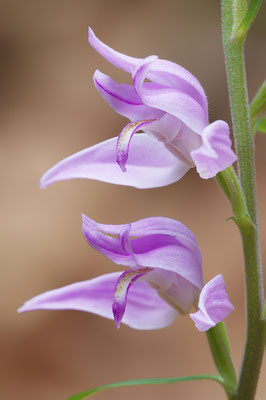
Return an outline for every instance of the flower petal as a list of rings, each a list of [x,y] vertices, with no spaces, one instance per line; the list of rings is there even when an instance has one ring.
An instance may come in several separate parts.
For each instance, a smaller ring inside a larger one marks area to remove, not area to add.
[[[83,233],[87,241],[91,246],[105,255],[117,264],[132,267],[138,266],[154,268],[160,268],[165,270],[174,272],[178,274],[200,289],[202,288],[203,284],[201,265],[201,254],[195,238],[192,232],[181,223],[172,219],[160,217],[148,218],[126,225],[109,225],[99,224],[83,215],[83,223],[82,227]],[[130,245],[131,251],[128,250],[125,245],[125,233],[131,237],[128,246]],[[119,235],[117,239],[106,235]]]
[[[151,272],[144,277],[144,280],[148,282],[151,286],[157,290],[159,295],[170,305],[176,309],[183,314],[187,314],[193,305],[197,304],[199,295],[200,289],[196,287],[180,275],[174,272],[170,271],[163,270],[159,268],[154,268]]]
[[[191,156],[196,166],[196,168],[201,177],[206,179],[214,177],[219,172],[232,165],[236,160],[236,156],[231,148],[231,142],[229,134],[229,126],[225,121],[219,120],[207,126],[202,133],[202,145],[198,149],[191,151]]]
[[[186,163],[178,159],[167,150],[164,145],[146,134],[138,134],[133,137],[127,164],[127,174],[122,172],[116,161],[116,144],[117,138],[113,138],[81,151],[61,161],[45,173],[41,180],[41,187],[44,188],[57,181],[81,178],[94,179],[110,183],[136,187],[137,188],[148,188],[164,186],[168,185],[180,179],[190,168]]]
[[[118,68],[120,68],[127,72],[131,73],[136,66],[142,61],[142,59],[131,57],[118,52],[114,50],[110,47],[105,44],[98,39],[91,28],[89,28],[88,38],[91,45],[99,54],[112,64]]]
[[[208,119],[205,108],[200,104],[189,93],[179,89],[179,88],[167,86],[152,82],[144,83],[144,81],[148,76],[148,72],[155,61],[147,57],[136,69],[134,73],[133,80],[134,86],[143,103],[151,107],[157,108],[177,117],[195,132],[200,133],[208,123]]]
[[[96,70],[94,76],[94,82],[95,86],[98,91],[111,107],[118,113],[133,121],[148,119],[154,119],[159,118],[165,113],[162,111],[145,105],[137,94],[133,86],[128,85],[124,84],[118,84],[108,76]]]
[[[62,310],[66,309],[83,311],[93,313],[109,319],[113,319],[112,306],[114,291],[117,280],[122,272],[114,272],[87,281],[75,283],[61,288],[49,291],[33,298],[25,303],[17,312],[23,312],[37,310]],[[128,298],[126,311],[123,319],[123,323],[135,329],[157,329],[165,327],[171,324],[179,313],[174,310],[158,296],[156,291],[150,287],[146,282],[141,281],[135,283],[131,289]]]
[[[119,328],[125,312],[127,300],[128,292],[130,288],[133,284],[137,280],[142,277],[153,270],[149,268],[132,268],[127,270],[121,274],[116,283],[112,308],[115,321],[117,328]]]
[[[206,95],[204,90],[197,78],[187,70],[181,66],[173,62],[166,60],[158,59],[152,63],[147,71],[147,78],[152,81],[163,85],[173,87],[186,93],[190,96],[194,98],[202,107],[205,111],[206,116],[208,119],[208,104]]]
[[[234,308],[229,300],[226,292],[224,280],[223,276],[219,274],[206,284],[203,288],[200,294],[199,301],[199,310],[195,313],[190,314],[190,316],[195,323],[197,329],[201,331],[205,331],[214,326],[219,322],[223,321],[234,309]]]

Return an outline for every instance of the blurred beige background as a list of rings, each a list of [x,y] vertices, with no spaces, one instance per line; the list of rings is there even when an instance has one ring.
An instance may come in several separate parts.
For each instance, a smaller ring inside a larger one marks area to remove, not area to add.
[[[117,331],[113,322],[83,312],[37,312],[18,315],[15,310],[28,299],[44,291],[114,270],[114,265],[87,245],[81,233],[81,212],[102,223],[124,223],[150,216],[163,215],[180,220],[195,232],[203,253],[205,280],[223,272],[229,296],[236,308],[227,321],[234,360],[239,371],[245,336],[242,257],[239,235],[233,223],[225,220],[231,215],[230,208],[213,180],[203,181],[191,170],[181,181],[168,187],[144,191],[87,180],[63,182],[43,190],[39,190],[39,179],[44,172],[58,161],[79,150],[118,134],[126,123],[125,119],[111,110],[94,88],[92,81],[93,72],[97,68],[121,81],[125,81],[127,77],[103,60],[87,43],[87,26],[92,26],[98,36],[117,50],[138,57],[154,54],[181,64],[195,74],[204,86],[209,100],[210,120],[223,119],[230,121],[221,39],[220,2],[211,0],[194,1],[180,0],[45,0],[7,0],[0,3],[1,101],[1,127],[0,164],[1,184],[0,233],[1,259],[0,398],[8,400],[64,400],[69,395],[101,384],[136,378],[172,376],[216,372],[203,334],[197,331],[189,318],[180,318],[169,328],[156,331],[135,331],[123,326]],[[124,388],[98,394],[97,399],[183,399],[226,399],[221,388],[213,382],[195,382],[152,387]],[[266,60],[264,7],[248,37],[246,52],[250,97],[254,95],[264,77]],[[266,194],[265,167],[266,138],[256,138],[259,200],[263,254],[265,259],[266,216],[265,199]],[[266,391],[264,362],[257,399],[264,400]]]

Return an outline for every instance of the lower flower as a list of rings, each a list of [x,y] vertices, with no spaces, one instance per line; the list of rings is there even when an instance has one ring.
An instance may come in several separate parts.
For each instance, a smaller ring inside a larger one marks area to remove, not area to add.
[[[223,276],[219,274],[203,287],[201,257],[200,250],[193,234],[189,229],[179,222],[171,219],[160,217],[147,218],[130,224],[122,225],[107,225],[99,224],[83,215],[83,233],[88,243],[116,263],[129,267],[126,271],[106,274],[90,280],[73,284],[41,294],[26,302],[17,312],[21,312],[44,309],[54,310],[69,309],[89,312],[114,320],[118,328],[121,322],[135,329],[156,329],[165,327],[171,324],[179,314],[188,314],[193,306],[198,310],[190,315],[199,331],[205,331],[224,319],[234,308],[228,298],[225,288]]]

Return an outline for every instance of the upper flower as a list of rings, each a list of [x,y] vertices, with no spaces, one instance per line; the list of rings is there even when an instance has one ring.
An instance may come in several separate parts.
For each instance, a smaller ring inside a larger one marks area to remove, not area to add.
[[[165,327],[172,323],[178,314],[187,314],[194,305],[198,311],[190,315],[199,330],[204,331],[220,322],[234,309],[227,296],[222,275],[218,275],[203,287],[201,256],[200,250],[193,234],[189,229],[179,222],[168,218],[159,217],[147,218],[130,224],[120,225],[106,225],[97,223],[83,215],[83,234],[90,245],[116,263],[128,267],[124,272],[116,272],[100,276],[91,280],[77,283],[39,295],[25,303],[19,312],[41,309],[73,309],[91,312],[109,318],[114,318],[117,326],[122,322],[135,329],[155,329]]]
[[[236,159],[235,155],[231,148],[228,123],[219,120],[209,124],[208,117],[208,107],[206,95],[199,81],[188,71],[175,63],[165,60],[161,60],[156,56],[150,56],[143,59],[134,58],[115,51],[102,42],[94,35],[93,31],[89,28],[89,41],[96,51],[116,67],[124,70],[132,75],[132,85],[119,84],[106,75],[97,70],[94,75],[94,82],[98,91],[114,110],[130,120],[118,137],[106,141],[75,154],[60,162],[43,176],[41,184],[44,188],[55,181],[75,178],[85,178],[96,179],[107,182],[144,188],[164,186],[179,180],[191,167],[195,167],[202,178],[211,178],[232,164]],[[142,134],[134,134],[141,130]]]

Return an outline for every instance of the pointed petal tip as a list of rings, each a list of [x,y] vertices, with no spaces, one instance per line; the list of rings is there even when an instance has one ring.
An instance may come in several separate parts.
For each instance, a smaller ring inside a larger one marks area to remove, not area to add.
[[[94,32],[90,26],[88,28],[88,39],[90,43],[91,38],[94,38],[95,36]]]
[[[40,181],[40,187],[41,189],[45,189],[48,185],[49,184],[46,184],[45,180],[42,178]]]
[[[17,313],[22,313],[26,310],[24,310],[24,305],[22,306],[21,307],[17,309]]]
[[[40,180],[40,188],[43,189],[47,188],[47,187],[54,182],[51,181],[50,174],[51,168],[43,174]]]

